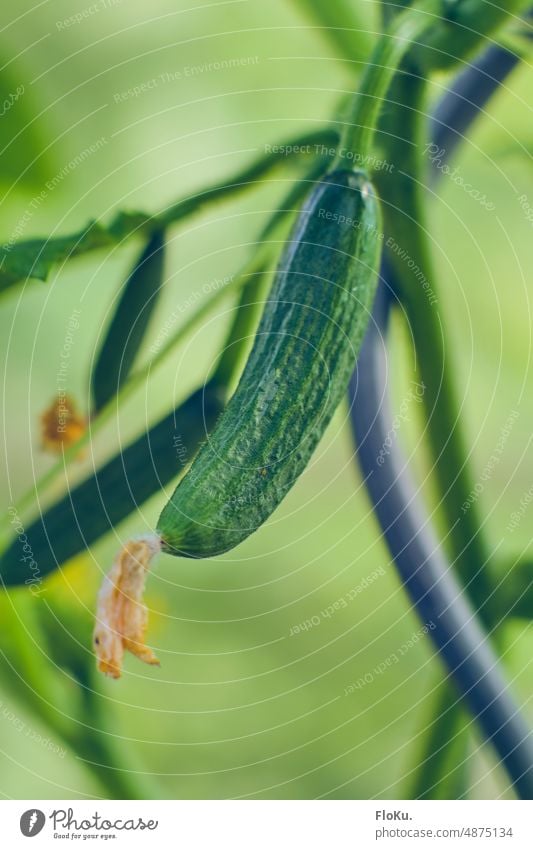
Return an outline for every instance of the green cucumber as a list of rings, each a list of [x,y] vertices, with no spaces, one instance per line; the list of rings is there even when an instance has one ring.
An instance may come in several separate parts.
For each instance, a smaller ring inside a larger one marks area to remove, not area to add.
[[[234,547],[251,534],[272,514],[305,468],[346,389],[368,321],[375,289],[382,237],[378,202],[366,175],[360,171],[337,170],[323,178],[312,190],[297,220],[281,260],[256,335],[255,341],[237,388],[219,422],[161,514],[157,529],[163,550],[177,556],[200,558],[217,555]]]

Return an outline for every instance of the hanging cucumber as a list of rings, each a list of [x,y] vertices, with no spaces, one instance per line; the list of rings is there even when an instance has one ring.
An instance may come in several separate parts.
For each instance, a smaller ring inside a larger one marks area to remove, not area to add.
[[[93,643],[101,672],[119,678],[125,650],[152,665],[158,660],[144,641],[148,613],[142,601],[145,579],[153,556],[161,550],[177,556],[196,558],[215,556],[238,545],[271,515],[301,474],[345,392],[368,321],[374,295],[381,243],[379,207],[371,185],[364,173],[338,170],[324,177],[312,191],[300,213],[277,270],[252,349],[235,392],[209,438],[161,513],[156,534],[130,541],[119,552],[99,594]]]
[[[379,205],[365,173],[338,170],[323,178],[312,191],[301,212],[280,263],[250,355],[236,391],[210,437],[161,514],[157,529],[163,550],[177,556],[199,558],[215,556],[234,547],[256,530],[274,511],[301,474],[345,392],[369,316],[375,288],[380,242]]]

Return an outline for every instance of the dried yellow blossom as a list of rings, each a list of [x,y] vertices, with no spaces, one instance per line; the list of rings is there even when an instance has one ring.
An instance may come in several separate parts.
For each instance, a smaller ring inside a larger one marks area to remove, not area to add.
[[[75,403],[68,394],[61,392],[51,405],[41,414],[41,441],[43,449],[55,453],[60,453],[63,447],[67,447],[77,441],[84,433],[87,426],[86,419],[78,414]]]
[[[94,645],[100,671],[114,678],[120,678],[124,652],[129,651],[143,661],[153,665],[159,665],[159,661],[144,641],[148,615],[142,600],[147,572],[154,555],[160,551],[161,545],[159,537],[153,535],[129,541],[119,552],[108,575],[104,579],[98,597],[94,635]]]

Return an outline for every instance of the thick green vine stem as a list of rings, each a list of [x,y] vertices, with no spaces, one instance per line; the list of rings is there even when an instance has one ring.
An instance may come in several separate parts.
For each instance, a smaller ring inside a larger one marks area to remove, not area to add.
[[[425,75],[432,71],[449,68],[467,59],[474,51],[480,47],[499,29],[507,23],[516,22],[516,18],[530,8],[531,0],[448,0],[442,6],[442,17],[438,24],[430,29],[418,45],[414,45],[409,58]],[[382,18],[387,27],[405,8],[411,5],[411,0],[381,0]]]
[[[421,35],[435,24],[442,7],[442,0],[423,0],[399,15],[393,20],[388,29],[380,38],[371,56],[353,102],[351,120],[346,128],[341,146],[353,152],[363,159],[370,153],[382,106],[392,81],[404,56]]]
[[[389,258],[400,288],[397,293],[405,308],[416,351],[416,367],[426,388],[423,400],[427,418],[426,430],[432,452],[435,477],[439,488],[442,509],[449,531],[448,545],[459,574],[485,623],[490,626],[487,606],[492,592],[485,568],[490,557],[482,535],[480,518],[475,504],[465,513],[461,507],[469,498],[473,485],[468,465],[464,439],[459,422],[457,393],[450,369],[450,352],[446,350],[435,285],[435,275],[427,242],[423,207],[420,153],[423,148],[423,109],[425,82],[421,77],[407,70],[396,77],[386,118],[382,125],[382,139],[387,159],[396,166],[379,185],[383,201]],[[403,128],[393,136],[390,131],[391,126]]]

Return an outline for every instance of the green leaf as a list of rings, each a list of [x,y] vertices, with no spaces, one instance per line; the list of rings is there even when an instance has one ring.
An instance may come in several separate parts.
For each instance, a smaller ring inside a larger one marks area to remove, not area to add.
[[[20,68],[15,71],[13,63],[5,63],[0,55],[0,66],[4,66],[0,73],[0,182],[11,188],[15,183],[22,188],[32,188],[41,187],[53,169],[47,144],[43,138],[43,124],[33,119],[36,113],[31,86]]]
[[[17,229],[0,248],[0,292],[9,288],[20,281],[32,278],[46,280],[55,265],[97,249],[108,248],[134,235],[149,237],[155,232],[203,210],[207,205],[232,196],[252,187],[275,168],[295,157],[307,154],[319,158],[313,145],[331,147],[338,142],[338,132],[329,128],[324,128],[278,145],[271,145],[270,150],[231,177],[168,206],[159,214],[150,214],[138,211],[120,211],[107,227],[93,220],[79,233],[57,238],[41,238],[17,242]]]
[[[52,239],[34,239],[16,243],[10,241],[1,246],[0,253],[0,289],[6,289],[18,282],[30,278],[35,278],[43,281],[47,280],[53,266],[62,263],[69,259],[99,248],[107,247],[113,244],[114,238],[100,225],[95,221],[91,221],[85,229],[74,235]]]

